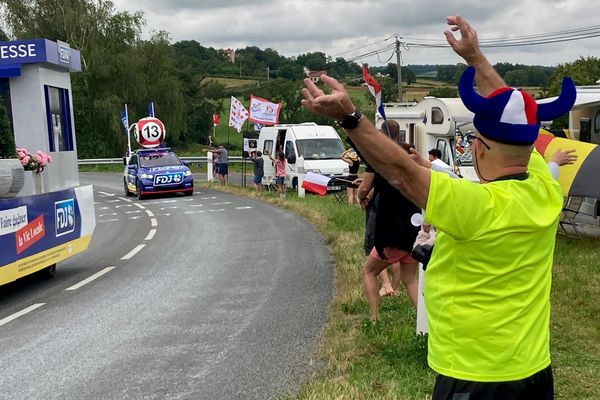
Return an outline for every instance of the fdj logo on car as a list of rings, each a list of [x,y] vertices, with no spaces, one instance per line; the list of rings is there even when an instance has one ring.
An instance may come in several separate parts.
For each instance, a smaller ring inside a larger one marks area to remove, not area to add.
[[[174,184],[180,184],[183,180],[183,174],[179,173],[175,173],[177,174],[167,174],[155,175],[154,184],[156,186]]]
[[[75,203],[73,198],[66,200],[55,202],[55,217],[56,235],[57,237],[73,232],[75,229]]]

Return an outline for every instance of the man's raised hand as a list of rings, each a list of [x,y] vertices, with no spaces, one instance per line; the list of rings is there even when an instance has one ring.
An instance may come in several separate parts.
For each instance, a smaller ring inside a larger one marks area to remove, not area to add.
[[[304,107],[316,114],[327,116],[338,120],[356,110],[344,86],[335,79],[326,75],[322,75],[321,80],[331,89],[331,93],[327,94],[320,89],[309,79],[304,79],[304,87],[302,90],[303,99],[301,103]]]
[[[448,26],[450,24],[450,30],[443,31],[448,42],[454,51],[464,59],[469,65],[473,65],[483,56],[480,50],[478,42],[477,33],[466,20],[459,16],[449,16],[446,18]],[[460,30],[460,38],[457,39],[452,32],[455,32]]]

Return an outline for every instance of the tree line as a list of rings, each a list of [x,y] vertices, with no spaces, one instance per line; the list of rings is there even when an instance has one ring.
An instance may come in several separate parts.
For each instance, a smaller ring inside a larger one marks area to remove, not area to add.
[[[0,31],[0,39],[26,39],[42,37],[66,42],[82,53],[82,72],[71,75],[78,151],[81,157],[112,157],[122,155],[127,140],[120,119],[120,111],[128,104],[131,122],[145,116],[148,101],[154,101],[157,114],[167,127],[169,146],[184,146],[191,143],[206,143],[212,128],[212,113],[226,113],[222,101],[230,96],[246,98],[252,94],[283,103],[281,123],[297,123],[307,121],[331,123],[326,119],[312,115],[300,107],[300,90],[305,68],[315,71],[324,71],[350,85],[360,85],[361,65],[341,57],[333,58],[317,51],[288,58],[269,48],[263,50],[255,46],[236,49],[235,62],[231,62],[224,50],[203,46],[193,39],[172,43],[167,32],[155,31],[147,39],[141,36],[145,21],[142,12],[116,11],[110,0],[0,0],[8,36]],[[600,77],[600,61],[594,56],[555,68],[504,63],[495,66],[510,86],[547,86],[549,95],[556,93],[562,75],[571,73],[577,84],[590,84]],[[437,79],[454,85],[465,65],[402,66],[402,81],[415,84],[417,76],[435,70]],[[397,101],[397,64],[369,68],[383,86],[384,101]],[[255,83],[231,89],[210,77],[252,78]],[[7,143],[5,107],[0,100],[0,142],[3,152],[10,147]],[[363,103],[373,103],[366,93]]]

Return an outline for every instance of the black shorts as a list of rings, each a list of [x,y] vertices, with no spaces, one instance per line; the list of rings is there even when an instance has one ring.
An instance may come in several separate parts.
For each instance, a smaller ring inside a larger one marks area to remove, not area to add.
[[[527,378],[515,381],[497,382],[478,382],[466,381],[441,375],[436,378],[432,400],[550,400],[554,399],[553,379],[551,365],[546,368]]]
[[[348,177],[348,181],[353,181],[357,179],[358,177],[358,175],[349,175]],[[350,182],[347,183],[347,188],[354,188],[354,189],[358,188],[358,185],[356,185]]]

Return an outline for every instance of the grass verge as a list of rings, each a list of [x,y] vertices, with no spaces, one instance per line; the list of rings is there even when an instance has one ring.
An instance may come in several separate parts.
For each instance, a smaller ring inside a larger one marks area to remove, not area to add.
[[[380,324],[373,326],[368,321],[368,307],[363,293],[362,280],[362,268],[364,257],[362,250],[364,215],[358,208],[337,203],[332,196],[321,197],[308,195],[303,200],[290,192],[282,202],[274,192],[253,193],[251,189],[232,186],[222,187],[202,182],[201,186],[216,189],[282,206],[308,219],[325,238],[335,261],[335,294],[329,309],[328,323],[319,346],[318,355],[326,366],[308,381],[298,395],[287,399],[430,399],[435,373],[427,367],[426,356],[427,348],[424,338],[415,336],[415,313],[405,297],[384,298],[380,304]],[[600,239],[570,239],[559,236],[557,240],[553,278],[551,336],[556,399],[600,399]]]

